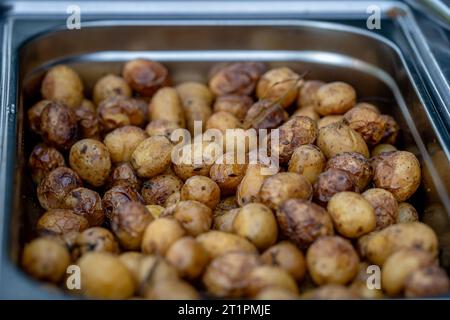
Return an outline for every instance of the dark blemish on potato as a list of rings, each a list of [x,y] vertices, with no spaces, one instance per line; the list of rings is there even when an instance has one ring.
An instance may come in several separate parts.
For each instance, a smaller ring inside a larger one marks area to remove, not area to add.
[[[87,145],[83,145],[80,151],[81,154],[85,154],[87,150],[88,146],[87,148]]]

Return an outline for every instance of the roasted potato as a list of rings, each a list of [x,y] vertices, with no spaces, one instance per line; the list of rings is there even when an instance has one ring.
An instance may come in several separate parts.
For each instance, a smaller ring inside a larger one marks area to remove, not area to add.
[[[248,111],[244,119],[243,124],[243,128],[252,128],[256,130],[263,129],[272,129],[276,128],[288,119],[288,114],[278,102],[267,99],[261,99],[253,104]]]
[[[289,166],[288,171],[297,173],[302,175],[313,185],[317,178],[324,168],[326,163],[326,159],[322,152],[321,152],[319,148],[311,144],[303,145],[295,149],[289,162]]]
[[[131,163],[138,176],[145,178],[150,178],[162,173],[167,170],[171,163],[172,144],[165,136],[153,136],[146,139],[139,144],[133,152],[131,156]]]
[[[215,100],[213,108],[215,113],[223,111],[230,113],[240,121],[243,121],[248,111],[253,104],[253,101],[251,97],[244,95],[238,95],[233,94],[229,95],[225,95],[219,96]]]
[[[146,299],[155,300],[196,300],[200,298],[198,291],[191,285],[188,282],[180,280],[175,280],[171,279],[166,281],[160,281],[152,286],[146,291],[144,295]]]
[[[293,278],[297,281],[301,281],[305,275],[306,271],[306,261],[303,253],[292,243],[288,241],[283,241],[269,247],[261,256],[262,263],[269,265],[278,266],[290,273]]]
[[[158,120],[165,120],[174,123],[180,127],[185,127],[185,121],[184,110],[182,106],[181,100],[178,94],[176,89],[168,87],[159,89],[152,98],[148,108],[148,112],[151,120],[153,121]]]
[[[302,80],[300,75],[299,75],[287,67],[278,68],[272,69],[263,74],[257,85],[256,94],[259,99],[267,99],[279,103],[283,108],[287,108],[289,106],[296,100],[298,93],[298,89],[301,85]]]
[[[123,126],[112,131],[106,135],[103,142],[108,149],[111,159],[113,163],[126,162],[130,162],[132,154],[138,145],[148,137],[144,130],[138,127],[134,126]]]
[[[171,195],[181,190],[183,183],[177,176],[170,174],[162,174],[154,177],[143,183],[141,193],[146,204],[151,204],[163,206],[169,197]]]
[[[211,228],[212,222],[212,212],[210,208],[204,204],[200,202],[192,200],[188,200],[184,201],[181,201],[173,206],[166,208],[160,216],[167,217],[172,217],[176,219],[186,231],[187,234],[191,236],[196,236],[202,233],[206,232]]]
[[[174,131],[180,128],[175,122],[169,121],[164,119],[161,119],[157,120],[153,120],[149,122],[145,129],[145,133],[146,132],[148,136],[156,136],[161,135],[165,136],[170,140],[171,140],[171,136]]]
[[[314,185],[314,199],[320,204],[324,205],[336,194],[340,192],[347,191],[358,191],[355,181],[352,174],[344,170],[332,168],[321,173],[318,177]]]
[[[264,174],[264,170],[265,166],[260,164],[248,164],[246,172],[237,189],[236,196],[237,203],[241,206],[254,202],[260,202],[260,198],[259,195],[261,187],[264,182],[269,176]]]
[[[241,208],[234,208],[236,209],[231,209],[227,211],[222,211],[218,213],[214,213],[213,220],[213,224],[212,228],[216,230],[231,233],[233,232],[233,224],[234,220],[238,213],[240,209]]]
[[[415,208],[410,204],[406,202],[402,202],[398,204],[398,210],[396,216],[396,223],[402,223],[415,222],[419,221],[419,216]]]
[[[313,106],[309,106],[307,107],[306,107],[299,109],[292,114],[291,118],[298,116],[302,116],[307,117],[314,121],[317,125],[317,121],[319,121],[320,117],[318,113],[315,111],[315,107]]]
[[[352,175],[355,183],[359,191],[365,190],[366,187],[372,179],[373,173],[370,163],[364,156],[358,153],[354,152],[344,152],[333,156],[328,161],[325,170],[328,170],[332,168],[336,169],[340,169],[346,171]]]
[[[220,189],[218,185],[214,181],[207,177],[203,176],[193,176],[185,181],[184,185],[181,188],[181,200],[194,200],[202,203],[206,205],[212,209],[216,206],[220,199]]]
[[[386,152],[398,151],[396,150],[398,149],[394,146],[390,144],[378,144],[373,148],[371,152],[371,156],[374,157]]]
[[[180,238],[184,236],[186,232],[178,221],[172,218],[161,217],[151,222],[146,228],[143,236],[141,248],[142,252],[146,254],[151,254],[155,253],[165,255],[170,246],[174,243]]]
[[[40,118],[40,132],[43,139],[46,144],[53,147],[64,150],[68,150],[76,141],[78,132],[77,119],[74,110],[71,109],[62,104],[53,102],[47,104],[42,111]]]
[[[100,123],[103,131],[108,132],[121,127],[129,125],[141,127],[145,122],[147,118],[147,107],[144,101],[123,96],[113,96],[102,101],[97,110]]]
[[[131,89],[127,83],[122,77],[112,74],[107,74],[98,80],[95,85],[93,89],[93,100],[97,106],[104,100],[111,97],[120,96],[131,97],[132,94]]]
[[[398,210],[398,205],[396,200],[390,192],[383,189],[376,188],[372,188],[365,191],[362,195],[373,207],[375,211],[376,219],[376,230],[382,229],[386,227],[395,223],[397,218]]]
[[[50,105],[55,103],[49,100],[41,100],[33,105],[31,108],[29,108],[27,112],[28,122],[30,129],[34,132],[40,134],[42,133],[40,128],[41,124],[41,118],[42,112],[47,105]]]
[[[322,85],[317,91],[316,94],[317,99],[316,110],[321,116],[333,115],[338,114],[344,114],[355,105],[356,101],[356,92],[352,86],[344,82],[333,82]]]
[[[239,120],[235,116],[228,112],[224,111],[220,111],[211,115],[208,119],[206,123],[206,130],[211,129],[217,129],[221,131],[221,132],[225,134],[227,129],[231,129],[240,128],[241,124]]]
[[[236,191],[238,186],[242,180],[245,174],[247,167],[247,163],[240,163],[240,159],[236,157],[234,153],[227,153],[220,157],[219,157],[211,167],[210,172],[210,176],[213,181],[216,182],[220,189],[222,195],[227,195],[234,194]]]
[[[56,148],[48,147],[43,144],[37,144],[34,148],[29,158],[28,164],[31,171],[33,181],[37,184],[44,179],[44,177],[50,173],[53,170],[59,167],[64,167],[66,164],[63,156]]]
[[[105,213],[107,219],[110,220],[115,210],[119,207],[125,203],[133,201],[144,203],[144,201],[142,197],[132,186],[124,184],[120,184],[113,187],[105,192],[102,199],[102,203]]]
[[[358,106],[351,109],[345,113],[344,118],[344,122],[354,130],[360,134],[368,145],[375,145],[379,143],[383,137],[385,132],[386,122],[384,118],[380,116],[379,112],[373,110],[373,109],[362,106]]]
[[[130,163],[124,162],[113,166],[109,177],[106,182],[107,188],[109,189],[115,186],[120,185],[124,185],[132,187],[134,189],[139,190],[140,188],[141,182],[138,178],[133,168]]]
[[[256,247],[250,242],[246,239],[240,236],[220,231],[212,230],[199,235],[196,239],[205,249],[208,253],[211,258],[214,258],[227,253],[237,251],[251,253],[256,253],[257,251]]]
[[[127,62],[124,66],[122,73],[123,77],[133,91],[137,92],[140,95],[146,97],[150,97],[160,88],[170,84],[169,74],[167,68],[158,62],[140,59],[137,59]]]
[[[81,232],[89,227],[88,221],[83,217],[74,213],[72,210],[62,209],[53,209],[46,212],[39,218],[36,228],[38,233],[45,234],[54,234],[59,235],[70,232],[75,231]]]
[[[103,209],[102,202],[100,195],[95,191],[86,188],[80,187],[82,188],[77,188],[70,191],[65,198],[63,208],[73,210],[73,212],[87,219],[90,226],[98,226],[102,225],[105,219],[105,214]]]
[[[319,130],[333,123],[339,123],[343,121],[343,115],[329,115],[321,118],[317,121],[317,125]]]
[[[254,268],[250,271],[247,277],[246,294],[251,297],[254,297],[258,294],[263,290],[272,287],[283,288],[293,293],[294,294],[298,294],[298,288],[294,278],[287,271],[280,267],[274,266],[262,265]]]
[[[91,101],[84,99],[81,106],[75,109],[75,114],[78,126],[78,136],[83,139],[88,138],[99,140],[101,140],[101,127],[100,120],[97,114],[97,112]]]
[[[323,81],[315,80],[310,80],[306,81],[300,86],[298,94],[297,103],[298,108],[314,107],[315,108],[318,103],[317,92],[319,88],[325,84]]]
[[[77,235],[75,242],[72,249],[72,255],[73,259],[77,259],[88,252],[109,252],[115,254],[119,253],[119,246],[112,233],[107,229],[100,227],[93,227],[85,230]]]
[[[429,297],[443,295],[447,294],[450,288],[449,279],[445,271],[441,268],[435,265],[432,265],[413,271],[411,275],[406,279],[405,284],[405,296],[409,298]]]
[[[301,295],[301,298],[306,299],[329,300],[340,300],[357,299],[358,297],[352,290],[347,287],[342,285],[332,284],[326,284],[316,288],[308,291]]]
[[[385,129],[381,142],[389,144],[394,145],[396,144],[398,135],[400,130],[399,126],[393,117],[388,115],[381,115],[385,122]]]

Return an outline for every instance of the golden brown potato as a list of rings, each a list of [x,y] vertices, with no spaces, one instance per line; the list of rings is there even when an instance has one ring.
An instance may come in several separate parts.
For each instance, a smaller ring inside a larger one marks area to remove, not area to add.
[[[105,146],[107,147],[111,157],[112,162],[116,163],[123,162],[130,162],[132,154],[138,145],[147,138],[147,136],[144,130],[138,127],[134,126],[123,126],[112,131],[105,136],[104,141]]]
[[[383,265],[381,275],[382,287],[388,295],[393,296],[400,294],[404,288],[407,278],[415,271],[421,268],[431,265],[434,261],[434,256],[430,253],[421,249],[411,248],[413,249],[406,249],[398,251],[389,256]]]
[[[356,102],[356,93],[354,88],[350,85],[346,83],[342,82],[332,82],[323,85],[317,90],[316,95],[317,99],[316,110],[322,116],[338,114],[343,114],[353,107]]]
[[[344,152],[333,156],[333,157],[328,160],[325,170],[332,168],[339,169],[346,171],[352,175],[359,191],[364,190],[371,180],[373,174],[371,166],[369,161],[362,155],[358,153],[354,152]]]
[[[318,89],[325,84],[325,82],[317,80],[310,80],[306,81],[300,86],[297,100],[297,104],[298,108],[314,107],[318,104],[318,100],[317,93]]]
[[[238,186],[242,180],[245,174],[247,167],[247,163],[238,163],[240,162],[238,157],[235,157],[233,153],[227,153],[217,159],[211,167],[210,171],[210,175],[211,179],[217,183],[220,189],[222,195],[227,195],[234,194],[236,191]]]
[[[298,116],[302,116],[307,117],[314,121],[317,125],[317,121],[319,121],[320,117],[318,113],[315,111],[315,107],[313,106],[309,106],[307,107],[306,107],[299,109],[292,114],[291,118]]]
[[[376,219],[376,230],[379,230],[396,223],[396,220],[398,212],[398,206],[397,202],[391,192],[378,188],[373,188],[365,191],[362,195],[373,207],[375,211]]]
[[[170,82],[168,72],[165,66],[159,63],[158,62],[140,59],[136,59],[126,63],[123,68],[122,75],[125,80],[131,88],[132,90],[145,97],[150,97],[161,87],[169,85]]]
[[[436,235],[430,227],[420,222],[412,222],[408,223],[395,224],[388,227],[377,232],[365,239],[365,243],[361,244],[363,248],[362,252],[365,257],[371,262],[378,265],[383,265],[390,255],[402,249],[408,249],[413,248],[425,250],[432,254],[433,257],[436,257],[438,250],[438,240]]]
[[[82,181],[76,172],[69,168],[63,167],[58,167],[45,176],[38,186],[37,191],[37,195],[40,205],[46,210],[50,209],[63,208],[64,204],[65,198],[70,191],[77,188],[82,187]]]
[[[321,152],[319,148],[311,144],[303,145],[295,149],[289,162],[289,167],[288,171],[297,173],[303,175],[312,185],[317,179],[317,178],[324,168],[326,163],[326,159],[322,152]]]
[[[70,67],[63,65],[58,65],[51,68],[46,74],[42,82],[41,89],[41,93],[44,99],[50,100],[67,105],[70,108],[76,108],[81,105],[83,98],[83,84],[77,73]]]
[[[323,236],[333,235],[334,233],[332,220],[328,212],[317,204],[298,199],[291,199],[281,204],[276,214],[279,226],[283,234],[293,242],[301,249],[306,249],[317,239]]]
[[[246,287],[248,274],[256,267],[260,264],[260,260],[257,254],[245,252],[230,252],[218,256],[211,261],[203,275],[203,283],[209,293],[217,297],[239,298],[244,296]]]
[[[419,221],[419,216],[415,208],[410,204],[406,202],[403,202],[398,204],[398,209],[396,217],[396,223],[403,223],[414,222]]]
[[[173,243],[185,235],[185,231],[181,225],[177,220],[170,218],[161,217],[151,222],[146,228],[143,236],[141,248],[143,253],[149,254],[156,253],[163,255],[165,255],[167,251]]]
[[[437,266],[433,265],[419,269],[415,271],[406,279],[405,286],[405,296],[409,298],[413,298],[428,297],[438,296],[447,294],[450,289],[449,279],[445,271]]]
[[[166,281],[160,281],[147,290],[144,295],[146,299],[155,300],[196,300],[200,298],[199,294],[195,288],[187,282],[180,280],[170,280]]]
[[[180,127],[185,127],[184,109],[183,109],[181,101],[176,89],[168,87],[159,89],[154,95],[148,107],[148,111],[151,121],[160,120],[165,120],[174,123]]]
[[[368,145],[374,145],[378,144],[384,135],[385,131],[386,122],[384,118],[380,116],[379,112],[373,110],[373,109],[362,106],[358,106],[349,110],[344,116],[344,122],[354,130],[360,134]]]
[[[64,105],[53,102],[46,105],[41,114],[40,121],[40,130],[42,138],[47,145],[64,150],[68,150],[75,142],[78,134],[77,119],[74,111]]]
[[[180,276],[189,280],[197,279],[203,272],[209,261],[209,256],[205,249],[192,237],[184,237],[179,239],[171,245],[166,254],[167,261],[173,265],[177,269]]]
[[[267,99],[261,99],[253,104],[248,111],[244,119],[243,126],[245,128],[252,128],[256,130],[263,129],[272,129],[276,128],[288,119],[288,114],[278,102]]]
[[[113,234],[107,229],[100,227],[93,227],[85,230],[77,235],[72,251],[72,255],[73,259],[77,259],[88,252],[109,252],[115,254],[119,253],[119,246],[115,239]]]
[[[66,273],[66,270],[70,263],[70,256],[68,250],[61,244],[53,239],[41,237],[42,238],[37,238],[25,245],[22,256],[22,265],[26,272],[36,279],[48,281],[56,283],[60,282]]]
[[[157,176],[156,176],[147,181],[143,183],[141,193],[146,204],[152,204],[164,206],[165,203],[170,195],[180,191],[183,183],[179,178],[174,175],[170,174],[162,174]]]
[[[231,209],[227,211],[221,211],[218,213],[214,213],[213,220],[213,224],[212,229],[225,232],[232,233],[233,231],[233,223],[236,216],[240,209],[241,208],[234,208],[236,209]]]
[[[38,220],[36,229],[39,233],[44,234],[54,234],[59,235],[70,232],[75,231],[81,232],[89,227],[88,221],[83,217],[74,213],[72,210],[62,209],[53,209],[44,213]]]
[[[254,202],[259,202],[260,200],[259,194],[261,187],[263,183],[270,175],[265,175],[264,170],[265,166],[261,164],[248,164],[246,172],[237,189],[236,196],[237,202],[240,206],[244,206],[246,204]]]
[[[210,116],[206,123],[206,130],[211,129],[217,129],[221,131],[223,133],[225,133],[227,129],[230,129],[239,128],[241,125],[240,121],[233,115],[231,113],[224,111],[220,111],[215,113]]]
[[[146,139],[139,144],[131,155],[131,162],[139,177],[150,178],[164,172],[169,166],[171,162],[172,143],[164,136],[154,136]]]
[[[147,107],[144,101],[123,96],[113,96],[102,101],[97,109],[98,115],[103,131],[108,132],[120,127],[131,125],[141,127],[147,119]]]
[[[386,155],[383,160],[377,163],[374,168],[374,182],[376,187],[388,190],[393,194],[397,201],[401,202],[406,200],[413,195],[419,186],[421,181],[421,174],[420,163],[413,153],[405,151],[396,151]]]
[[[348,238],[357,238],[374,230],[377,225],[377,217],[373,206],[370,201],[369,201],[359,194],[354,192],[339,192],[332,196],[327,206],[327,209],[334,223],[336,230],[342,235]]]
[[[246,290],[246,294],[251,297],[255,297],[258,293],[267,288],[272,287],[276,287],[283,288],[295,294],[298,294],[298,288],[296,283],[293,277],[286,271],[282,267],[264,265],[262,266],[258,266],[252,269],[248,274]]]
[[[83,139],[88,138],[96,139],[97,140],[101,140],[101,128],[100,121],[97,114],[96,110],[92,103],[88,100],[83,100],[82,105],[75,109],[75,114],[78,125],[78,133],[79,137]]]
[[[256,253],[257,251],[256,247],[250,242],[246,239],[242,237],[237,235],[215,230],[212,230],[199,235],[196,239],[203,246],[208,253],[211,258],[217,257],[226,253],[237,251],[251,253]]]
[[[282,107],[286,108],[292,104],[296,100],[299,88],[301,86],[302,80],[301,76],[290,69],[286,67],[281,67],[279,68],[272,69],[263,74],[257,85],[256,94],[259,99],[267,99],[273,101],[277,101]]]
[[[272,209],[275,209],[285,201],[289,199],[295,198],[307,200],[311,199],[313,190],[311,185],[307,179],[302,175],[292,172],[280,172],[266,179],[263,183],[260,190],[260,198],[263,203]]]
[[[127,185],[137,190],[140,189],[141,181],[137,177],[131,164],[127,162],[125,162],[113,166],[112,170],[108,179],[106,185],[108,189],[118,185]]]
[[[327,236],[319,239],[312,244],[309,248],[306,255],[306,260],[309,272],[313,280],[317,285],[330,284],[338,284],[345,285],[355,277],[358,271],[359,259],[358,255],[349,241],[337,236]]]
[[[386,152],[398,151],[396,150],[398,149],[394,146],[390,144],[379,144],[373,148],[371,152],[371,156],[374,157]]]
[[[233,222],[233,232],[249,240],[260,250],[264,250],[276,242],[278,235],[277,221],[272,211],[265,205],[257,203],[251,203],[242,207],[237,214]]]
[[[107,147],[99,141],[92,139],[82,139],[75,143],[70,150],[69,161],[71,168],[84,180],[94,187],[102,186],[108,178],[111,168],[111,158]]]
[[[34,132],[40,134],[42,133],[40,128],[41,124],[41,118],[42,112],[46,106],[50,104],[54,104],[55,103],[49,100],[41,100],[28,109],[27,113],[29,128]]]
[[[305,258],[302,252],[292,243],[288,241],[282,241],[268,248],[261,256],[263,263],[269,265],[278,266],[290,273],[293,278],[297,281],[301,281],[306,273],[306,263]]]
[[[247,113],[250,108],[253,104],[253,101],[251,97],[244,95],[236,95],[230,94],[232,95],[225,95],[217,97],[214,104],[214,112],[219,112],[224,111],[229,113],[236,117],[240,121],[244,120]]]
[[[156,136],[161,135],[166,136],[170,141],[172,133],[173,132],[181,127],[174,122],[168,121],[169,120],[160,119],[158,120],[153,120],[149,122],[145,129],[145,133],[146,132],[148,136]]]
[[[149,212],[144,205],[138,202],[126,202],[117,208],[114,212],[111,219],[111,228],[118,240],[122,248],[129,250],[137,250],[140,248],[144,232],[148,224],[154,220],[153,216]]]
[[[127,202],[135,201],[139,202],[144,203],[144,201],[142,197],[134,188],[129,185],[116,185],[104,193],[102,200],[102,203],[107,219],[110,220],[115,210],[122,205]]]
[[[328,170],[321,173],[318,177],[314,185],[314,199],[319,203],[325,205],[336,194],[340,192],[347,191],[358,191],[355,181],[353,177],[349,172],[339,169],[332,168]]]
[[[256,300],[295,300],[299,298],[299,296],[288,290],[284,288],[274,287],[269,287],[265,289],[264,289],[257,294],[254,298]]]
[[[216,65],[210,72],[209,87],[215,95],[219,96],[231,94],[248,95],[252,95],[258,80],[265,71],[266,67],[263,63],[255,62],[236,62],[238,63],[220,64]]]
[[[133,279],[130,273],[118,257],[110,253],[102,252],[89,252],[82,256],[77,262],[77,264],[81,270],[81,289],[82,293],[91,298],[108,299],[123,299],[131,297],[135,289]]]
[[[320,129],[317,136],[317,145],[328,159],[337,154],[344,152],[356,152],[361,154],[368,159],[369,155],[369,151],[367,145],[361,135],[342,122],[335,123],[332,123]]]
[[[194,200],[202,203],[206,205],[212,209],[216,206],[220,199],[220,189],[218,185],[214,181],[207,177],[203,176],[193,176],[185,181],[185,184],[181,188],[181,200]]]
[[[105,214],[103,210],[102,201],[100,195],[96,192],[92,190],[82,187],[71,190],[67,195],[64,200],[64,204],[63,208],[73,210],[73,212],[87,219],[90,226],[100,226],[104,222],[105,218]]]
[[[122,77],[112,74],[107,74],[98,80],[95,85],[93,89],[93,99],[96,105],[98,105],[104,100],[108,98],[116,96],[120,96],[131,97],[132,93],[130,88],[127,83]]]
[[[388,144],[395,145],[397,140],[397,139],[400,129],[399,125],[397,123],[394,118],[388,115],[381,115],[385,122],[385,131],[383,136],[381,140],[382,143],[386,143]]]
[[[66,164],[63,156],[56,148],[48,147],[43,144],[37,144],[34,148],[29,158],[28,164],[30,168],[33,181],[37,184],[49,173],[53,170],[59,167],[64,167]]]
[[[358,297],[353,291],[346,287],[342,285],[332,284],[327,284],[306,292],[300,298],[306,299],[329,300],[340,300],[357,299]]]
[[[341,115],[329,115],[322,117],[319,121],[318,119],[317,125],[319,130],[329,125],[329,124],[342,122],[343,118],[343,116]]]
[[[187,200],[185,201],[181,201],[173,206],[167,208],[162,214],[163,217],[174,217],[181,225],[185,229],[187,234],[192,236],[196,236],[202,233],[206,232],[211,228],[212,222],[212,212],[210,208],[204,204],[200,202],[192,200]]]

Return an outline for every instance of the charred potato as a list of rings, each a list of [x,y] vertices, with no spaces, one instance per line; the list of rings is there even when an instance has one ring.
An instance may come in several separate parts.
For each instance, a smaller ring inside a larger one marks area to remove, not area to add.
[[[373,207],[375,211],[376,219],[376,230],[382,229],[386,227],[395,223],[397,218],[398,210],[398,205],[396,200],[390,192],[383,189],[376,188],[372,188],[365,191],[362,195],[366,200],[368,200]]]
[[[129,185],[116,185],[110,189],[105,192],[102,199],[102,203],[107,219],[110,220],[115,210],[119,207],[125,203],[134,201],[144,203],[144,201],[142,197],[134,188]]]
[[[38,220],[36,229],[39,233],[46,234],[55,234],[59,235],[75,231],[81,232],[89,227],[88,221],[83,217],[74,213],[72,210],[62,209],[52,209],[43,214]]]
[[[322,204],[326,204],[336,194],[340,192],[347,191],[358,191],[355,181],[353,177],[349,172],[339,169],[332,168],[328,170],[321,173],[318,177],[314,185],[314,198],[318,203]]]
[[[64,208],[67,209],[73,210],[73,212],[87,219],[90,226],[99,226],[103,223],[105,219],[105,215],[103,210],[102,201],[100,195],[96,192],[92,190],[85,188],[81,188],[72,189],[67,195],[64,200]]]
[[[386,122],[384,118],[380,116],[379,112],[375,111],[372,109],[363,106],[359,106],[352,109],[345,113],[344,118],[344,122],[354,130],[360,134],[368,145],[375,145],[379,143],[383,137],[385,130]]]
[[[107,134],[104,139],[104,143],[108,150],[113,163],[126,162],[130,162],[132,154],[138,145],[147,138],[147,136],[144,130],[138,127],[134,126],[125,126],[116,129]]]
[[[315,146],[311,144],[306,145],[302,145],[295,149],[289,162],[289,166],[288,171],[297,173],[303,175],[312,185],[317,179],[317,178],[324,168],[326,163],[326,159],[320,149]]]
[[[362,155],[358,153],[352,152],[344,152],[334,156],[328,160],[325,170],[332,168],[339,169],[346,171],[352,175],[357,186],[358,190],[364,190],[371,180],[373,174],[371,166],[369,161]]]
[[[277,101],[282,107],[287,108],[297,99],[298,89],[301,83],[301,76],[285,66],[280,68],[272,69],[263,74],[257,85],[256,94],[259,99],[267,99],[273,101]]]
[[[125,65],[122,72],[122,76],[131,88],[132,90],[145,97],[150,97],[161,87],[169,85],[170,82],[168,72],[165,66],[164,66],[158,62],[140,59],[136,59],[128,62]]]
[[[157,176],[156,176],[147,181],[143,183],[141,193],[146,204],[152,204],[164,206],[165,202],[166,202],[170,195],[180,191],[184,183],[177,177],[173,175],[169,174],[162,174]]]
[[[141,127],[144,123],[146,121],[147,115],[146,105],[144,101],[123,96],[113,96],[102,101],[97,110],[100,123],[104,132],[108,132],[121,127],[129,125]]]
[[[323,116],[339,114],[343,114],[353,107],[356,102],[356,92],[352,86],[344,82],[333,82],[322,85],[316,92],[317,101],[316,110],[319,114]]]
[[[65,166],[65,161],[63,156],[56,148],[48,147],[42,144],[38,144],[33,150],[29,158],[28,164],[30,168],[33,181],[37,184],[49,173],[56,168]]]
[[[278,266],[290,273],[293,278],[297,281],[301,281],[306,273],[306,262],[305,258],[303,254],[293,243],[286,241],[282,241],[270,247],[261,255],[261,259],[263,263],[269,265]]]
[[[145,178],[150,178],[164,172],[169,167],[171,160],[172,144],[165,136],[154,136],[148,138],[140,143],[133,152],[131,156],[131,163],[139,176]],[[154,151],[158,149],[158,153]]]
[[[181,200],[194,200],[202,203],[206,205],[212,209],[216,206],[220,199],[220,189],[218,185],[214,181],[207,177],[201,176],[193,176],[185,181],[184,185],[181,188]]]
[[[213,108],[215,113],[223,111],[230,113],[240,121],[243,121],[248,111],[253,104],[253,101],[251,97],[244,95],[236,95],[230,94],[232,95],[225,95],[217,97],[214,104]]]
[[[70,109],[64,105],[53,102],[46,105],[41,114],[40,121],[40,130],[42,138],[47,145],[60,149],[65,150],[69,149],[74,144],[78,134],[77,119],[74,110]]]
[[[132,93],[130,88],[127,83],[122,77],[112,74],[107,74],[98,80],[95,85],[93,89],[93,100],[97,106],[104,100],[111,97],[120,96],[131,97]]]

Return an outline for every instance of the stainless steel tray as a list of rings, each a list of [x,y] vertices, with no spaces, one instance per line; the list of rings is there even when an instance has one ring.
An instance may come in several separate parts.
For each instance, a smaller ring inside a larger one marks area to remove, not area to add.
[[[446,86],[446,81],[432,64],[433,56],[424,56],[425,51],[408,8],[396,2],[379,2],[383,17],[381,30],[377,33],[363,29],[367,16],[366,7],[374,2],[348,2],[344,10],[341,2],[277,2],[277,8],[269,10],[250,1],[218,3],[216,7],[184,2],[182,6],[177,6],[171,2],[148,6],[142,3],[119,2],[97,7],[89,0],[82,9],[82,29],[70,31],[64,28],[66,3],[58,3],[50,8],[34,3],[17,3],[7,13],[3,26],[1,126],[2,142],[0,149],[0,298],[68,298],[56,290],[46,290],[22,273],[18,267],[21,246],[33,232],[33,227],[40,212],[30,178],[26,173],[25,164],[35,140],[24,125],[25,110],[39,98],[39,83],[46,69],[57,63],[68,63],[82,75],[88,92],[95,79],[107,72],[119,72],[124,61],[138,57],[148,58],[164,62],[170,69],[175,82],[191,79],[202,81],[213,63],[221,61],[255,60],[264,61],[272,65],[287,65],[298,71],[311,70],[307,77],[327,80],[344,80],[355,86],[362,100],[375,102],[386,112],[396,117],[402,129],[401,142],[403,148],[415,153],[420,158],[424,171],[424,183],[413,200],[420,211],[435,210],[447,219],[450,212],[450,177],[447,110],[443,112],[442,104],[449,100],[449,92],[440,91],[440,86]]]

